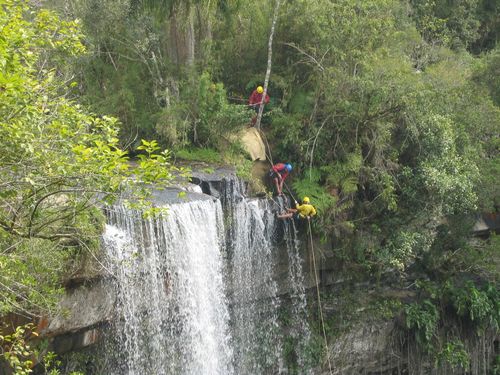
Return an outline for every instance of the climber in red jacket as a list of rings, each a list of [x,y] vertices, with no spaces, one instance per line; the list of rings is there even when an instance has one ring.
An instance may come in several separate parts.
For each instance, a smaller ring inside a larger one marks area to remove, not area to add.
[[[260,103],[261,103],[263,95],[264,90],[262,86],[258,86],[252,93],[249,99],[249,107],[253,109],[257,114],[259,111]],[[270,100],[269,94],[268,96],[267,92],[264,101],[264,105],[268,104]],[[257,117],[256,114],[252,119],[252,125],[254,125],[256,121]]]
[[[260,104],[262,100],[264,90],[262,86],[258,86],[252,93],[249,99],[249,106],[253,108],[256,112],[258,112]],[[266,96],[264,100],[264,104],[268,104],[270,100],[270,98],[268,94],[266,92]]]
[[[269,176],[272,178],[276,188],[278,195],[282,195],[282,191],[284,182],[287,177],[292,170],[292,165],[288,163],[286,164],[282,163],[278,163],[274,165],[273,165],[270,171],[269,172]]]

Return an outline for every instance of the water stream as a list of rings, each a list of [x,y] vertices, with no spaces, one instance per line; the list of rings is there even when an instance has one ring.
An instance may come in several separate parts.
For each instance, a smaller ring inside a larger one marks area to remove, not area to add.
[[[156,220],[143,220],[139,214],[119,208],[112,213],[104,237],[104,242],[116,276],[117,306],[122,319],[116,323],[115,331],[121,338],[119,365],[113,369],[113,374],[204,374],[213,375],[232,374],[232,352],[230,341],[228,304],[224,287],[224,265],[222,259],[222,213],[220,203],[211,201],[197,201],[171,206],[166,217]]]
[[[275,219],[275,211],[265,199],[244,199],[244,188],[236,179],[225,183],[226,189],[220,200],[200,200],[170,205],[167,216],[152,220],[144,220],[139,213],[118,206],[110,210],[103,240],[110,266],[114,275],[113,292],[119,317],[113,327],[113,358],[109,360],[109,375],[134,375],[144,374],[167,375],[190,374],[209,375],[256,375],[289,373],[284,362],[284,342],[290,336],[296,344],[296,363],[302,367],[304,362],[300,354],[309,340],[310,332],[307,323],[307,308],[299,242],[292,224],[284,225]],[[282,299],[276,277],[283,253],[287,258],[287,294],[292,302],[289,313],[292,317],[284,322],[280,315]],[[282,241],[284,252],[278,252],[280,237]]]

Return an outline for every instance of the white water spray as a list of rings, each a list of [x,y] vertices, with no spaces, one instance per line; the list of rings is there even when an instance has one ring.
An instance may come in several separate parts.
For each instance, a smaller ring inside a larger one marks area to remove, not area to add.
[[[306,373],[306,362],[302,355],[310,338],[300,248],[292,223],[285,224],[277,219],[269,201],[244,198],[244,189],[239,179],[225,181],[221,199],[224,209],[223,213],[220,201],[204,200],[171,205],[167,216],[161,219],[145,220],[136,212],[117,207],[110,211],[108,224],[103,238],[111,269],[115,277],[113,284],[117,310],[120,318],[113,326],[109,375],[143,375],[256,375],[288,373],[283,351],[285,341],[294,342],[295,362]],[[283,306],[279,293],[287,290],[291,302]],[[290,318],[283,325],[282,312]],[[285,285],[278,286],[278,279],[287,280]],[[280,237],[286,241],[278,243]]]
[[[164,219],[144,221],[137,213],[118,208],[110,215],[110,222],[104,236],[104,240],[113,271],[116,276],[117,308],[121,313],[121,319],[115,328],[118,332],[123,355],[115,369],[110,369],[111,373],[132,375],[153,374],[157,375],[184,374],[232,375],[232,353],[230,344],[228,304],[224,293],[222,251],[222,216],[220,203],[207,200],[173,205]]]

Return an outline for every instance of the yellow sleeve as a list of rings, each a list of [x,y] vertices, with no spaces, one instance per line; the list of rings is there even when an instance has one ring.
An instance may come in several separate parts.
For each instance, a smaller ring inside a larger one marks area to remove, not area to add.
[[[300,211],[301,207],[302,206],[297,203],[296,205],[296,209]]]
[[[315,210],[314,206],[310,206],[312,207],[311,216],[315,216],[317,213],[316,208]]]

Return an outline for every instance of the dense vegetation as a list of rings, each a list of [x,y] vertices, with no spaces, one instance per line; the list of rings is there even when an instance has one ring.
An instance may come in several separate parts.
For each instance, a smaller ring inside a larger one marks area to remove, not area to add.
[[[412,279],[418,287],[418,298],[404,308],[407,324],[425,348],[445,358],[451,350],[463,355],[459,336],[438,340],[438,330],[444,327],[444,313],[450,309],[462,320],[479,331],[499,328],[498,268],[499,240],[494,236],[485,241],[471,241],[471,229],[478,212],[498,212],[500,205],[500,44],[500,4],[494,0],[360,0],[282,0],[273,47],[273,63],[269,90],[272,100],[263,122],[275,159],[294,163],[293,187],[298,196],[309,195],[321,213],[313,226],[348,273],[361,270],[364,276],[398,275],[401,280]],[[143,138],[154,138],[180,156],[197,154],[192,148],[216,149],[222,156],[239,148],[230,146],[232,133],[250,122],[251,115],[244,104],[253,87],[263,82],[267,63],[267,43],[275,3],[267,0],[160,1],[138,0],[51,0],[46,3],[66,20],[80,19],[82,33],[75,22],[58,20],[53,13],[20,6],[24,2],[1,0],[0,79],[1,140],[4,151],[1,157],[0,270],[1,313],[13,311],[36,315],[46,308],[45,301],[57,291],[62,265],[89,241],[83,234],[100,219],[91,209],[94,190],[113,192],[122,187],[125,166],[121,149],[135,149]],[[118,135],[115,121],[105,115],[118,117],[121,125]],[[47,254],[60,266],[46,265]],[[64,200],[45,199],[64,192]],[[145,177],[155,178],[169,175],[153,176],[147,167]],[[83,190],[90,193],[74,196],[71,192]],[[66,216],[70,211],[72,220],[68,228]]]
[[[148,207],[146,187],[148,183],[167,182],[172,178],[167,152],[157,153],[157,143],[143,141],[139,149],[142,153],[138,168],[131,169],[126,152],[119,148],[117,119],[94,115],[71,99],[70,88],[75,84],[60,68],[85,51],[77,23],[62,21],[52,12],[45,10],[33,10],[23,1],[1,0],[0,6],[0,140],[3,151],[0,160],[0,316],[5,317],[6,326],[0,327],[0,356],[7,361],[17,374],[29,374],[33,360],[27,338],[33,338],[32,326],[18,327],[10,333],[8,313],[14,313],[21,318],[11,322],[39,317],[43,314],[52,314],[62,291],[62,281],[74,271],[80,255],[97,252],[103,218],[98,207],[111,202],[120,197],[137,206]],[[47,371],[54,366],[53,358],[49,356],[44,359]],[[0,361],[0,372],[5,371]]]

